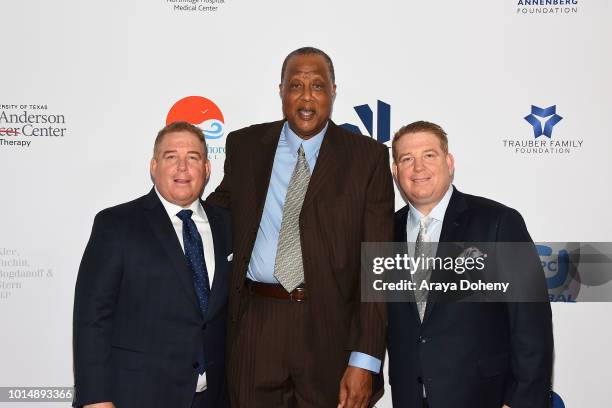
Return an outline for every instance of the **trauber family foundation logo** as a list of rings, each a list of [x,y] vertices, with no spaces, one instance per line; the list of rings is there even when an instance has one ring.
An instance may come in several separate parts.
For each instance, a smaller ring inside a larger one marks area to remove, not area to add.
[[[502,139],[503,147],[516,154],[525,155],[541,156],[545,155],[552,156],[568,155],[577,151],[583,146],[583,139],[566,139],[561,131],[561,136],[557,136],[559,123],[565,123],[564,117],[557,113],[557,105],[553,105],[543,108],[532,104],[529,113],[522,118],[530,125],[531,131],[522,138],[510,139]],[[555,136],[553,139],[553,128],[555,131]],[[530,134],[534,136],[527,136]]]
[[[534,137],[537,138],[543,135],[549,138],[552,138],[552,131],[554,126],[563,119],[563,118],[556,113],[556,104],[547,108],[542,108],[532,105],[531,108],[531,113],[524,118],[529,123],[532,125],[534,132]]]

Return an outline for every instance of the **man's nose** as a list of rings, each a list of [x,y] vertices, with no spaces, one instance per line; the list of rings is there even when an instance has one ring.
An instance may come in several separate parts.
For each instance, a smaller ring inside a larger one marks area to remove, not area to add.
[[[421,171],[424,169],[424,165],[423,160],[419,158],[415,158],[414,163],[414,171]]]
[[[304,91],[302,95],[302,99],[306,101],[308,101],[312,100],[312,91],[310,86],[306,86],[305,88],[304,86]]]
[[[179,158],[177,164],[178,169],[181,170],[186,170],[187,168],[187,159],[185,158]]]

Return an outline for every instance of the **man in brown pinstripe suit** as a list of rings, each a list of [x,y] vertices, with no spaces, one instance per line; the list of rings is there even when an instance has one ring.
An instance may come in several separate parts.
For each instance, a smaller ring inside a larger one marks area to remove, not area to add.
[[[368,407],[382,394],[381,363],[385,353],[386,313],[384,305],[360,302],[360,245],[368,241],[391,241],[393,237],[393,189],[387,148],[372,139],[350,133],[334,124],[330,119],[336,88],[332,61],[325,52],[307,46],[291,52],[284,61],[279,85],[284,117],[281,121],[255,125],[230,133],[226,140],[225,178],[207,201],[232,209],[234,239],[234,253],[230,292],[230,316],[228,344],[228,383],[232,407]]]

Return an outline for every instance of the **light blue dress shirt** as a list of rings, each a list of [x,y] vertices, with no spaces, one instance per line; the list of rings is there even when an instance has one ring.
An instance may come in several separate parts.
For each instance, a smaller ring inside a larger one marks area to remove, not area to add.
[[[320,132],[308,140],[303,140],[291,130],[286,121],[281,132],[274,158],[271,177],[265,201],[261,220],[247,271],[247,277],[254,281],[275,284],[279,283],[274,276],[274,269],[285,198],[290,180],[297,161],[297,155],[300,145],[303,146],[310,173],[314,170],[322,142],[328,127],[328,125]],[[381,360],[360,352],[352,352],[349,361],[349,365],[369,370],[378,373],[380,369]]]

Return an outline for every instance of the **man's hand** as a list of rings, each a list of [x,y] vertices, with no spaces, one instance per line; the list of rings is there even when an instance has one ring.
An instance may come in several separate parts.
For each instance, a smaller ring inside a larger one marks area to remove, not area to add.
[[[370,371],[361,368],[349,366],[345,372],[340,383],[339,398],[339,403],[338,408],[367,408],[372,392],[372,375]]]
[[[83,408],[115,408],[115,405],[111,402],[104,402],[100,403],[97,403],[88,405],[84,405]]]
[[[511,408],[507,405],[505,405],[501,408]]]

